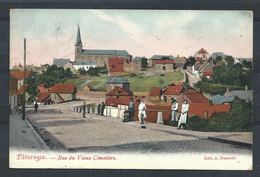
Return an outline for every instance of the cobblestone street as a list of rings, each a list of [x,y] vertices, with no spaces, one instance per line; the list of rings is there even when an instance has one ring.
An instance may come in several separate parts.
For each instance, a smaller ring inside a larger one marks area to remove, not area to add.
[[[182,152],[189,153],[234,153],[251,155],[253,151],[249,148],[220,142],[196,137],[179,135],[167,132],[146,128],[142,128],[139,126],[133,126],[132,122],[128,123],[108,121],[102,120],[98,117],[90,117],[88,113],[87,118],[83,118],[77,113],[61,113],[61,110],[53,109],[49,107],[39,109],[38,113],[34,113],[33,110],[29,110],[26,117],[40,135],[51,150],[64,150],[72,152],[114,152],[121,153],[119,152],[148,153],[178,153]],[[60,104],[55,108],[60,107]],[[104,119],[107,117],[101,117]]]

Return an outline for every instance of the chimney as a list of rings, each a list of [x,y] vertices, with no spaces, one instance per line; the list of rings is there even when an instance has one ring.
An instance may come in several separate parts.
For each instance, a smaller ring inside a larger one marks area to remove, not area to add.
[[[246,85],[245,88],[245,90],[248,90],[248,85]]]
[[[212,100],[209,99],[209,106],[212,106]]]
[[[227,87],[226,92],[229,92],[229,87]]]

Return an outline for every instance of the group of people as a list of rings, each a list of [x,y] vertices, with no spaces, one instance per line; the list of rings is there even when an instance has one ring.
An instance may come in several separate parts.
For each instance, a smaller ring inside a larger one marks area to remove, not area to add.
[[[98,104],[97,108],[98,106],[98,115],[104,116],[105,103],[103,101],[102,104]],[[85,113],[86,115],[86,108],[87,106],[85,102],[84,101],[83,107],[82,105],[83,118],[86,118]]]
[[[182,125],[187,123],[187,119],[188,115],[189,105],[187,100],[184,100],[182,106],[180,118],[178,120],[178,110],[179,106],[177,100],[174,98],[172,98],[171,117],[171,121],[175,124],[177,121],[178,123],[178,125],[177,126],[179,130]],[[146,117],[146,106],[144,102],[144,100],[142,100],[139,105],[138,108],[138,116],[141,123],[142,124],[144,124],[144,121]],[[130,102],[128,108],[129,109],[129,113],[130,121],[134,121],[134,119],[135,103],[133,102],[133,98],[130,98]]]
[[[172,100],[172,106],[171,111],[172,109],[171,116],[171,120],[174,124],[176,124],[174,123],[178,121],[178,129],[180,129],[181,125],[185,124],[187,123],[187,119],[188,115],[189,105],[187,100],[184,100],[182,105],[181,114],[179,120],[178,119],[178,108],[179,106],[177,100],[174,98],[170,99]]]

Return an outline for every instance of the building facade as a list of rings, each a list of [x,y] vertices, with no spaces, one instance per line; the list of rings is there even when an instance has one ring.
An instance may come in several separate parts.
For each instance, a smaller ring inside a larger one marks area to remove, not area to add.
[[[93,61],[97,62],[97,65],[100,66],[108,67],[109,59],[110,58],[123,58],[126,62],[128,59],[131,63],[132,59],[132,56],[125,50],[89,50],[83,49],[82,43],[81,41],[80,30],[78,26],[78,29],[75,46],[75,60],[76,62],[83,61]]]

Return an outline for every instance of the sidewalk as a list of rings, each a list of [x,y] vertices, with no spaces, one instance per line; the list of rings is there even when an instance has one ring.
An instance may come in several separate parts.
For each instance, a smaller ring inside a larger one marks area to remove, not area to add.
[[[9,140],[9,144],[10,150],[24,150],[22,149],[31,150],[49,150],[48,146],[47,146],[38,134],[27,120],[22,120],[22,115],[9,115]]]
[[[137,127],[139,127],[146,126],[143,128],[153,129],[155,130],[167,132],[179,135],[190,136],[199,138],[212,140],[219,141],[226,143],[243,146],[247,147],[252,148],[253,138],[252,132],[203,132],[186,130],[175,127],[160,124],[152,123],[148,123],[142,124],[138,121],[131,122],[127,122],[123,123],[122,119],[110,117],[105,117],[97,115],[91,114],[86,114],[86,117],[117,123],[119,123]],[[70,114],[78,116],[82,116],[82,113],[67,111],[61,111],[66,114]]]

